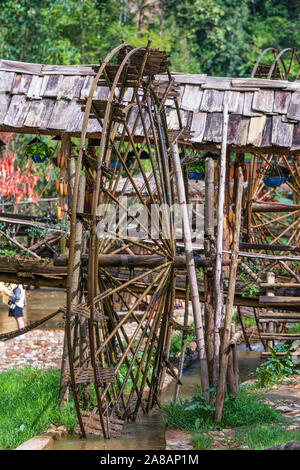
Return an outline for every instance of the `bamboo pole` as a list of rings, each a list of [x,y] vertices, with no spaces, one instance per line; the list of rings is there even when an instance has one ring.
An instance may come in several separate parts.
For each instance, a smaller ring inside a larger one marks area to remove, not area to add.
[[[72,306],[79,302],[79,292],[80,274],[81,264],[80,260],[81,254],[82,232],[83,226],[81,219],[77,218],[76,222],[75,231],[75,240],[74,263],[74,267],[72,279],[71,284],[71,298]],[[60,397],[60,402],[61,406],[64,404],[67,398],[67,387],[63,380],[67,368],[68,356],[68,352],[67,335],[65,330],[61,370]],[[85,195],[85,175],[80,175],[77,204],[77,212],[81,212],[83,211]],[[75,357],[76,353],[73,346],[73,356]],[[74,330],[71,333],[74,341]],[[72,322],[73,328],[75,324]]]
[[[209,385],[208,370],[205,346],[200,304],[195,266],[193,254],[193,250],[191,236],[186,200],[182,170],[177,143],[171,145],[171,149],[177,188],[178,199],[181,209],[183,222],[184,242],[186,255],[187,271],[189,279],[193,311],[196,333],[196,338],[198,354],[200,365],[201,384],[203,396],[208,400],[209,398]]]
[[[214,295],[213,274],[213,270],[210,266],[204,269],[204,298],[205,336],[206,350],[210,385],[213,386],[214,350],[214,314],[213,299]],[[215,242],[214,235],[214,162],[212,158],[207,158],[205,162],[205,211],[204,234],[204,242],[205,256],[208,258],[213,259],[213,251]]]
[[[235,222],[233,240],[231,263],[230,269],[229,286],[226,307],[224,326],[224,334],[221,349],[221,353],[218,384],[216,402],[215,421],[220,422],[222,418],[222,414],[224,401],[225,387],[226,375],[228,359],[228,351],[231,334],[231,328],[235,290],[236,276],[238,263],[239,241],[241,225],[241,216],[243,187],[243,174],[241,169],[239,169],[239,173],[237,189],[237,196],[235,214]]]
[[[216,384],[218,375],[220,350],[220,342],[219,329],[221,325],[221,321],[223,312],[224,302],[222,283],[222,264],[223,242],[223,225],[224,213],[225,191],[226,167],[227,145],[228,115],[228,105],[225,101],[224,105],[223,116],[223,130],[221,151],[220,158],[220,173],[218,193],[217,225],[216,255],[215,276],[215,331],[214,338],[215,342],[214,361],[214,384]]]

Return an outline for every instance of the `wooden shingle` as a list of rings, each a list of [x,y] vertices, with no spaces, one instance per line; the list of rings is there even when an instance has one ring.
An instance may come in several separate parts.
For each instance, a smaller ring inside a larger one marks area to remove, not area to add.
[[[56,100],[48,98],[48,99],[39,100],[35,100],[31,102],[27,115],[24,122],[24,127],[36,127],[46,129],[48,125],[49,120],[53,111]]]
[[[294,92],[292,94],[290,102],[287,113],[287,117],[291,119],[300,120],[300,92]]]
[[[191,129],[193,132],[193,138],[192,140],[196,142],[202,142],[203,137],[205,129],[206,121],[207,117],[207,113],[201,112],[194,112],[192,121],[191,125]]]
[[[277,146],[284,147],[290,147],[292,143],[293,131],[294,125],[292,124],[283,122],[281,116],[273,116],[272,135],[272,144]]]
[[[181,104],[181,108],[185,110],[194,111],[198,111],[200,106],[203,92],[200,87],[193,85],[185,85],[185,87],[183,93]]]
[[[253,101],[252,106],[253,111],[258,111],[264,113],[272,113],[273,110],[274,92],[273,90],[265,90],[265,89],[254,93]]]
[[[206,125],[204,134],[203,139],[203,141],[210,142],[220,143],[222,139],[223,118],[223,114],[221,113],[207,113]]]
[[[213,113],[222,111],[223,100],[224,98],[224,93],[223,91],[213,90],[204,90],[201,104],[199,110],[200,111]]]
[[[274,102],[273,111],[274,113],[285,114],[287,113],[288,108],[291,98],[291,93],[285,91],[277,90],[276,90],[274,94]]]
[[[266,117],[264,114],[263,116],[255,117],[251,117],[249,126],[247,142],[248,145],[252,145],[258,147],[259,147],[262,139],[262,136],[266,121]]]

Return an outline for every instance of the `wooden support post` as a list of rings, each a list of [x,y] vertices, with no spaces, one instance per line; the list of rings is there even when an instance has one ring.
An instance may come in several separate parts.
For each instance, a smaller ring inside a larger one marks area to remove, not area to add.
[[[68,163],[69,158],[71,154],[71,141],[70,134],[66,133],[62,133],[61,138],[61,159]],[[68,216],[68,196],[64,193],[65,189],[63,189],[63,194],[60,194],[59,200],[59,204],[61,208],[62,212],[62,217],[65,221]],[[66,163],[60,168],[60,174],[59,179],[63,188],[70,186],[68,184],[69,177],[68,179],[68,172],[66,167],[67,163]],[[61,253],[66,253],[66,237],[62,234],[60,242],[60,249]]]
[[[204,269],[204,294],[205,298],[204,303],[205,331],[205,340],[210,386],[213,386],[214,382],[213,376],[214,360],[214,309],[213,302],[214,294],[213,271],[212,267],[208,267]],[[213,252],[215,243],[214,234],[214,162],[212,158],[207,158],[205,162],[205,198],[204,231],[204,244],[205,256],[213,261]]]
[[[241,224],[242,194],[243,196],[243,174],[240,168],[238,181],[236,207],[235,210],[235,222],[233,240],[229,282],[228,294],[226,304],[226,308],[224,326],[224,334],[221,349],[221,353],[218,384],[216,400],[216,404],[215,421],[220,422],[222,418],[222,414],[224,401],[225,387],[228,358],[229,347],[231,335],[231,328],[235,290],[236,276],[238,263],[239,243]]]
[[[181,208],[181,213],[183,224],[183,233],[186,256],[187,270],[189,279],[194,319],[196,334],[196,338],[198,354],[200,365],[200,369],[202,393],[205,398],[209,401],[209,386],[208,371],[204,337],[198,288],[193,252],[193,250],[186,199],[182,169],[178,149],[177,143],[171,145],[173,163],[175,174],[178,198],[178,201]]]
[[[81,219],[77,218],[75,232],[74,267],[71,288],[71,300],[72,304],[78,303],[79,299],[79,290],[80,288],[79,283],[80,279],[81,259],[82,227],[82,223]],[[63,405],[67,398],[67,387],[63,379],[66,373],[68,360],[68,355],[66,333],[65,331],[61,371],[60,399],[61,406]],[[84,203],[85,195],[85,175],[81,175],[79,182],[77,205],[77,212],[83,212]],[[73,349],[73,356],[76,357],[77,350]],[[77,339],[75,342],[77,343]]]
[[[179,380],[180,380],[182,376],[185,357],[186,345],[187,334],[186,330],[183,330],[182,335],[182,339],[180,355],[179,359],[178,376]],[[188,275],[186,278],[185,306],[184,317],[184,326],[186,327],[188,326],[189,304],[189,286]],[[178,398],[179,394],[180,387],[180,383],[177,379],[175,386],[174,395],[173,401],[176,402]]]
[[[275,274],[272,272],[268,272],[267,275],[267,281],[268,285],[272,285],[275,284]],[[267,332],[269,333],[273,333],[274,331],[274,323],[270,321],[269,320],[267,327]],[[274,288],[270,287],[269,286],[266,290],[267,297],[268,296],[272,297],[276,294],[274,292]],[[267,342],[268,346],[274,347],[274,341],[272,340]],[[270,311],[272,312],[267,312],[271,314],[274,312]]]
[[[225,101],[224,105],[223,116],[223,129],[222,144],[220,158],[220,173],[218,193],[217,225],[216,255],[215,274],[215,330],[214,339],[215,343],[214,360],[214,384],[216,385],[218,377],[220,350],[220,340],[219,331],[223,314],[224,302],[222,280],[222,274],[223,228],[224,211],[225,191],[226,166],[227,144],[228,116],[228,105]]]

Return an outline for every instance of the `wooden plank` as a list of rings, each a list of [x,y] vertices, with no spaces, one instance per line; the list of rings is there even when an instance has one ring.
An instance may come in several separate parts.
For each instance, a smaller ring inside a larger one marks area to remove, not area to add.
[[[300,334],[295,334],[289,333],[291,334],[285,333],[287,334],[281,333],[261,333],[261,339],[272,340],[272,339],[283,340],[296,340],[300,339]]]
[[[75,106],[75,102],[72,101],[70,102],[66,100],[60,100],[56,102],[54,108],[47,127],[50,129],[62,130],[66,130],[69,121],[72,115]]]
[[[300,92],[293,92],[291,96],[291,100],[288,108],[287,117],[291,119],[293,119],[300,120]]]
[[[222,110],[223,105],[224,93],[223,91],[213,90],[204,90],[201,104],[199,110],[200,111],[204,112],[205,111],[211,113],[217,112],[221,112]]]
[[[260,147],[271,147],[272,145],[272,116],[267,116],[266,119],[265,125],[263,131],[261,140],[260,145]]]
[[[272,90],[261,90],[259,91],[254,93],[254,96],[252,106],[253,111],[257,111],[265,113],[272,113],[273,111],[274,91]]]
[[[266,121],[266,117],[265,115],[263,116],[255,117],[251,117],[250,120],[248,135],[247,142],[248,145],[253,145],[257,147],[259,147],[262,139],[262,136]]]
[[[25,95],[13,95],[6,115],[3,123],[8,126],[17,127],[22,127],[25,118],[27,114],[28,109],[30,105],[30,101],[26,99]]]
[[[23,75],[19,73],[15,73],[15,74],[10,94],[17,94],[19,89],[20,84],[22,76]]]
[[[194,112],[191,126],[191,130],[194,132],[193,135],[192,140],[195,142],[202,142],[203,137],[205,130],[207,115],[207,113],[199,112]]]
[[[93,79],[93,77],[89,76],[88,75],[85,79],[81,92],[80,97],[81,100],[85,100],[88,96],[92,85]]]
[[[300,122],[296,123],[298,124],[294,124],[293,132],[292,143],[291,150],[300,149]]]
[[[48,98],[49,99],[37,100],[32,101],[26,117],[24,122],[24,126],[33,127],[37,127],[42,129],[46,129],[51,115],[53,111],[55,104],[55,100]]]
[[[70,132],[81,132],[84,114],[81,109],[82,105],[78,102],[73,103],[73,110],[72,115],[67,128],[69,133]],[[99,127],[100,129],[100,124]]]
[[[292,145],[293,129],[294,125],[289,123],[282,122],[282,120],[281,116],[273,116],[272,119],[272,143],[273,145],[277,145],[283,147],[289,147]]]
[[[230,78],[218,77],[207,77],[207,79],[205,83],[201,86],[203,90],[207,89],[211,89],[223,91],[232,89],[231,83],[231,79]]]
[[[60,86],[61,81],[63,80],[63,76],[61,75],[52,75],[48,77],[47,76],[45,81],[46,83],[44,87],[43,96],[46,97],[54,97],[56,98],[58,90]]]
[[[0,71],[0,94],[6,93],[10,93],[12,89],[14,81],[15,75],[15,73],[13,72],[8,72]]]
[[[31,80],[29,88],[27,93],[27,97],[31,99],[41,99],[41,95],[40,95],[43,79],[43,77],[35,75],[34,75]]]
[[[250,119],[243,116],[240,122],[239,127],[239,131],[236,144],[238,146],[245,146],[247,142],[248,136],[248,131],[249,127]]]
[[[232,114],[230,115],[229,116],[228,128],[227,143],[230,144],[236,144],[238,139],[240,124],[242,120],[242,116],[237,114]]]
[[[0,94],[0,124],[2,124],[4,120],[11,100],[11,95],[5,94]]]
[[[208,113],[207,116],[206,125],[204,134],[203,139],[203,141],[210,142],[220,143],[222,140],[223,117],[222,113]]]
[[[190,84],[199,85],[205,83],[207,79],[207,75],[205,74],[192,74],[176,73],[172,73],[172,78],[174,78],[177,83],[184,84]],[[168,76],[165,74],[158,74],[160,75],[156,75],[156,79],[159,80],[163,81],[168,80]]]
[[[201,103],[203,92],[199,86],[191,85],[185,85],[182,98],[181,104],[181,108],[186,110],[193,111],[198,111]]]
[[[6,60],[1,60],[1,69],[9,71],[24,73],[33,75],[37,75],[41,74],[41,70],[42,66],[41,64],[35,64],[23,62],[19,62]]]
[[[263,79],[255,78],[239,78],[235,79],[232,79],[231,82],[233,87],[250,87],[252,86],[262,88],[270,88],[274,89],[279,88],[284,88],[288,85],[288,81],[280,80]]]
[[[277,306],[282,306],[282,310],[283,309],[287,306],[295,306],[300,307],[300,297],[275,296],[272,297],[268,296],[260,296],[259,299],[259,303],[263,305],[263,304],[267,304]]]
[[[254,93],[252,92],[246,92],[244,95],[244,102],[243,113],[241,113],[245,116],[253,117],[256,116],[262,116],[262,113],[255,111],[254,112],[252,108],[252,104],[254,97]]]
[[[18,91],[19,94],[27,94],[28,91],[30,86],[31,81],[33,77],[33,75],[27,74],[22,74],[22,75]]]
[[[243,101],[243,94],[239,92],[233,91],[225,91],[224,102],[228,102],[228,112],[231,113],[237,113],[238,115],[238,111],[240,106],[240,102]]]
[[[166,113],[168,128],[171,129],[179,129],[179,125],[177,111],[174,109],[170,108],[166,108]]]
[[[42,69],[41,71],[43,75],[51,75],[53,74],[58,75],[56,74],[68,76],[69,75],[77,76],[84,75],[95,75],[95,73],[92,65],[42,65]]]
[[[289,92],[276,90],[274,93],[274,98],[273,111],[274,113],[285,114],[287,113],[291,98],[291,93]]]

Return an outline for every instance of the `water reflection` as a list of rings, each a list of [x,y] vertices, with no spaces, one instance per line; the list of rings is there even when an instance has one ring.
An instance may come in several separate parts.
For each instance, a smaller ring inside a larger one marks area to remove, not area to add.
[[[108,440],[99,437],[91,436],[86,439],[80,439],[79,437],[70,435],[60,440],[55,442],[54,447],[50,450],[164,450],[166,446],[165,437],[165,425],[161,413],[157,411],[147,416],[141,416],[137,418],[136,422],[125,424],[122,432],[122,436],[118,438],[106,439]]]

